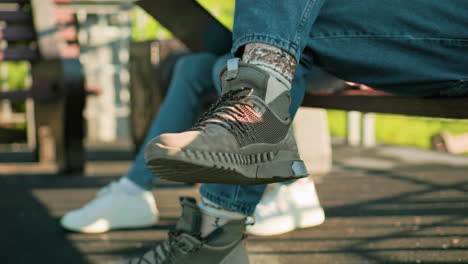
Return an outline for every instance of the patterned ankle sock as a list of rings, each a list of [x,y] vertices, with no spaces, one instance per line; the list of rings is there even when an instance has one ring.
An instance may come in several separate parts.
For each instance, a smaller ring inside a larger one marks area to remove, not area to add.
[[[293,56],[279,48],[268,44],[262,43],[250,43],[245,46],[243,55],[241,61],[255,65],[267,71],[271,75],[278,79],[281,82],[289,89],[290,89],[297,63]]]

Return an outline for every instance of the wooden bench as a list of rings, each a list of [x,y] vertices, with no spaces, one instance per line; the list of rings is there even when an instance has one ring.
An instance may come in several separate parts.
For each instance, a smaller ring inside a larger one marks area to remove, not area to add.
[[[372,112],[395,114],[415,116],[441,118],[460,119],[468,119],[468,97],[430,97],[426,98],[416,97],[408,97],[396,96],[375,91],[359,90],[352,90],[333,93],[310,93],[305,96],[303,103],[304,106],[331,109],[336,109],[349,111]]]
[[[82,66],[78,58],[79,50],[77,40],[75,17],[69,10],[56,6],[65,0],[1,0],[0,5],[0,16],[1,26],[0,37],[2,44],[0,55],[0,61],[26,61],[30,63],[32,82],[28,90],[18,91],[0,92],[0,100],[23,101],[28,98],[32,98],[34,102],[34,112],[36,141],[34,150],[40,162],[55,163],[60,172],[69,173],[82,172],[84,164],[84,149],[83,145],[84,131],[84,120],[82,114],[85,102],[85,82]]]

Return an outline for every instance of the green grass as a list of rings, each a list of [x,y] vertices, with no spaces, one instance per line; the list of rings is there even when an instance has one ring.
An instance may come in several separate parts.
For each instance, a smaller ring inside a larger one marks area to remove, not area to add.
[[[234,4],[235,4],[233,0],[222,1],[216,0],[196,0],[215,17],[225,26],[230,29],[232,29],[233,21],[234,8]]]
[[[25,79],[27,75],[28,71],[28,66],[27,62],[16,62],[10,61],[12,62],[6,62],[0,63],[0,67],[3,67],[3,65],[7,65],[8,74],[6,80],[4,80],[2,75],[1,77],[0,75],[0,83],[3,83],[4,81],[8,81],[9,90],[24,90],[25,88]]]
[[[398,115],[376,114],[376,119],[375,123],[376,129],[376,137],[377,141],[388,144],[417,147],[418,148],[427,149],[431,148],[431,137],[446,130],[454,135],[468,133],[468,120],[453,120],[443,119],[421,118],[402,116]],[[346,112],[342,111],[330,110],[328,113],[330,133],[334,136],[340,137],[344,137],[346,132]]]
[[[8,91],[22,90],[26,89],[26,84],[25,82],[29,67],[27,62],[4,62],[0,64],[0,70],[5,64],[8,72],[5,80],[1,74],[0,77],[0,85],[3,85],[7,81]],[[25,112],[25,104],[22,102],[16,102],[12,103],[12,107],[15,112]],[[3,91],[1,87],[0,91]]]

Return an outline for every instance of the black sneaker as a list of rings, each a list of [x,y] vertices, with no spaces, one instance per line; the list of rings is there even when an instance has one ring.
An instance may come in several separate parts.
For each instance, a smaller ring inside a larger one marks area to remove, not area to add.
[[[290,129],[291,121],[288,110],[290,103],[290,91],[286,86],[263,70],[253,65],[236,61],[228,61],[228,66],[222,75],[223,85],[223,95],[202,117],[198,123],[190,130],[182,133],[164,134],[153,139],[147,146],[145,153],[148,168],[161,178],[177,182],[238,184],[242,185],[261,184],[291,180],[308,176],[307,171],[303,162],[300,158],[295,140]]]
[[[194,199],[187,197],[183,197],[180,199],[182,207],[182,215],[174,230],[170,231],[167,239],[156,246],[139,258],[130,260],[128,264],[231,264],[249,264],[249,259],[243,241],[245,237],[245,223],[246,219],[229,221],[224,225],[214,230],[211,234],[204,238],[200,237],[200,229],[202,214]]]

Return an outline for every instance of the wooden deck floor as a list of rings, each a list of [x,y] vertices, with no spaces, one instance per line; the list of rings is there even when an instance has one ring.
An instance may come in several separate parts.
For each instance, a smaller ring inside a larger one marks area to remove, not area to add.
[[[324,225],[279,236],[266,238],[249,237],[247,241],[251,264],[301,263],[360,264],[371,263],[468,263],[468,158],[393,147],[381,147],[371,150],[356,149],[338,145],[334,149],[334,168],[329,175],[315,178],[322,204],[325,208],[327,217]],[[154,242],[164,239],[168,230],[175,222],[179,214],[177,197],[181,195],[197,195],[197,187],[157,181],[158,189],[155,193],[162,218],[158,225],[148,229],[114,231],[106,234],[90,235],[65,232],[58,225],[59,217],[69,210],[80,207],[92,198],[100,187],[118,178],[128,167],[131,162],[93,161],[89,165],[85,176],[67,177],[51,173],[50,169],[31,164],[0,164],[0,264],[45,263],[77,264],[90,263],[120,263],[130,256],[141,253]]]

